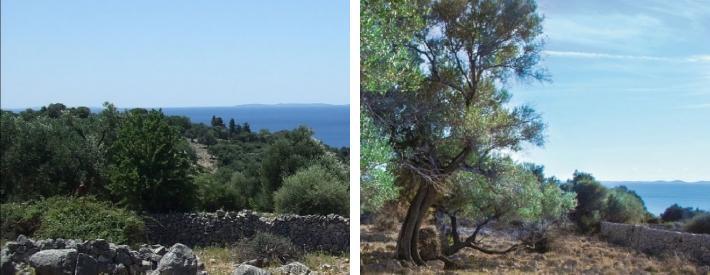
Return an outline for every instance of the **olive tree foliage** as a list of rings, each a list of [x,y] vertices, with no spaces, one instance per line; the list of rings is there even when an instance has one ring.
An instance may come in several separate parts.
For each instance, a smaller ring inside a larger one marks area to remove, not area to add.
[[[528,170],[529,166],[518,164],[507,158],[492,158],[482,167],[483,173],[473,173],[466,171],[458,171],[451,179],[452,190],[445,197],[439,205],[439,211],[444,212],[449,219],[449,228],[445,230],[446,236],[442,245],[445,255],[451,255],[466,247],[476,249],[485,253],[506,253],[520,247],[534,248],[535,243],[545,236],[545,231],[552,225],[562,220],[576,204],[575,194],[562,191],[554,181],[540,176],[533,171]],[[519,237],[519,242],[506,249],[498,250],[487,247],[480,242],[479,234],[483,228],[493,222],[500,225],[515,222],[521,225],[520,232],[527,232]],[[463,218],[474,221],[475,225],[474,231],[467,238],[462,238],[458,229],[458,218]]]
[[[416,0],[391,1],[385,0],[361,0],[360,72],[362,93],[381,93],[394,90],[409,90],[417,88],[421,83],[424,76],[421,70],[417,54],[408,46],[414,34],[423,28],[425,23],[423,16],[424,12],[420,9],[426,7]],[[382,129],[374,123],[370,113],[363,109],[361,113],[361,155],[360,159],[361,183],[361,211],[370,212],[376,211],[387,201],[394,199],[399,195],[395,183],[393,172],[397,164],[391,161],[395,155]]]
[[[281,188],[284,178],[294,174],[299,169],[306,166],[310,162],[324,154],[325,150],[321,143],[312,138],[313,132],[308,128],[304,127],[300,127],[289,132],[285,132],[284,137],[275,140],[264,153],[260,168],[261,182],[261,190],[259,202],[261,210],[270,211],[274,210],[274,193]]]
[[[87,107],[68,108],[59,102],[41,108],[38,112],[29,109],[18,114],[7,111],[2,111],[0,151],[1,156],[0,201],[18,201],[35,199],[57,195],[90,194],[101,197],[106,197],[106,180],[107,151],[114,139],[117,128],[117,122],[120,116],[113,105],[106,103],[104,111],[93,115]]]
[[[360,141],[361,145],[360,164],[361,178],[360,176],[361,190],[361,211],[370,212],[375,212],[386,202],[397,198],[399,194],[394,182],[394,175],[392,174],[393,164],[391,160],[394,154],[385,136],[383,137],[382,131],[373,124],[371,118],[361,112],[361,128]]]
[[[372,117],[374,124],[384,131],[395,154],[394,159],[400,171],[395,176],[409,188],[416,190],[398,237],[397,258],[423,265],[417,245],[419,228],[428,209],[445,191],[446,182],[458,172],[464,170],[475,174],[480,173],[482,164],[495,152],[521,150],[524,143],[542,145],[544,125],[537,114],[528,106],[509,107],[510,94],[501,86],[513,77],[524,80],[546,80],[546,72],[537,66],[541,49],[542,17],[537,13],[535,2],[526,0],[443,0],[439,1],[363,1],[365,21],[369,10],[382,24],[363,23],[363,33],[366,38],[378,39],[379,31],[400,22],[413,27],[411,32],[400,32],[402,39],[385,40],[384,50],[367,52],[375,57],[364,55],[362,94],[363,109]],[[377,76],[367,71],[368,60],[386,61],[401,56],[403,71],[422,76],[415,86],[397,77],[385,77],[384,85],[368,79]],[[412,13],[397,13],[400,4]],[[382,11],[389,17],[385,20],[376,16]]]
[[[604,213],[604,220],[612,222],[621,223],[637,224],[645,222],[648,212],[642,199],[634,191],[630,190],[624,186],[619,186],[609,190],[607,200],[607,204]]]
[[[135,109],[126,113],[124,118],[121,122],[116,138],[110,149],[111,157],[109,171],[110,184],[108,188],[119,203],[131,209],[139,211],[159,212],[187,210],[191,208],[194,201],[195,186],[192,177],[192,166],[184,145],[185,141],[179,134],[176,128],[170,126],[162,112],[157,110],[149,110]]]

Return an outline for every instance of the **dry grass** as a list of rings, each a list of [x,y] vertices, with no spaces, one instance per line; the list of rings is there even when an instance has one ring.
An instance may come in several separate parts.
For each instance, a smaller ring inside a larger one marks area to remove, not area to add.
[[[235,269],[233,261],[234,257],[230,248],[220,247],[197,247],[192,249],[199,258],[205,265],[205,270],[210,274],[232,274],[233,270]]]
[[[210,274],[232,274],[236,265],[233,248],[227,247],[198,247],[193,250],[200,259],[205,265],[205,270]],[[333,255],[317,252],[305,254],[300,261],[314,271],[317,271],[321,274],[348,274],[349,270],[349,262],[348,255]]]
[[[594,237],[578,235],[571,233],[561,235],[555,242],[551,251],[544,254],[528,252],[521,250],[504,255],[489,255],[473,250],[462,251],[452,257],[455,262],[462,266],[460,269],[448,271],[443,269],[443,264],[439,261],[430,261],[428,267],[408,267],[393,259],[394,255],[396,233],[385,233],[373,231],[370,226],[362,226],[361,259],[361,273],[438,273],[453,272],[457,274],[476,274],[483,273],[506,274],[528,274],[532,273],[541,274],[707,274],[710,268],[699,266],[690,261],[678,256],[653,257],[630,249],[613,245]],[[487,236],[487,243],[498,244],[501,248],[506,246],[510,242],[503,236]]]

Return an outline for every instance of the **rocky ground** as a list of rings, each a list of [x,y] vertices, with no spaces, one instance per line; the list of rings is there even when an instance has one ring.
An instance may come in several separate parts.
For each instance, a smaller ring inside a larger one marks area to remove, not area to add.
[[[310,253],[299,259],[300,262],[293,262],[283,265],[270,265],[261,268],[246,264],[239,264],[234,261],[235,248],[208,247],[192,249],[182,244],[176,244],[170,247],[158,245],[142,245],[136,250],[132,250],[129,246],[110,243],[104,240],[93,240],[89,241],[56,239],[34,240],[21,236],[15,241],[4,242],[0,255],[0,275],[25,274],[48,275],[71,274],[80,275],[103,274],[152,274],[181,274],[188,275],[211,274],[232,274],[236,275],[251,274],[349,274],[349,261],[347,255],[337,256],[321,253]]]
[[[206,247],[202,248],[197,248],[194,250],[197,256],[204,261],[206,271],[210,274],[231,274],[238,266],[235,260],[233,248],[215,247]],[[347,255],[336,256],[322,253],[309,253],[304,256],[300,263],[307,267],[311,274],[349,274],[349,259]],[[282,273],[283,269],[281,266],[269,266],[261,270],[277,274]]]
[[[201,144],[191,141],[189,138],[188,141],[191,147],[195,151],[197,158],[197,165],[203,168],[210,172],[216,172],[217,161],[216,157],[210,154],[208,150],[206,145]]]
[[[451,258],[462,267],[455,270],[445,270],[442,261],[429,261],[427,267],[418,267],[404,266],[393,257],[396,244],[396,232],[380,232],[371,225],[362,225],[361,230],[361,274],[384,273],[432,273],[473,274],[481,273],[504,274],[534,273],[541,274],[709,274],[710,267],[697,265],[691,261],[675,255],[651,256],[626,248],[610,244],[594,236],[584,236],[571,233],[561,233],[553,243],[551,251],[543,254],[520,250],[503,255],[490,255],[469,249],[460,252]],[[510,242],[506,236],[491,233],[485,236],[485,243],[490,244],[498,244],[499,248],[506,247]]]

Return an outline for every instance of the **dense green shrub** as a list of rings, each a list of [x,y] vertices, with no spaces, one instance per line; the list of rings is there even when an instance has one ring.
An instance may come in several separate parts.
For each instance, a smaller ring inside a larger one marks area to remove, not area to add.
[[[320,215],[332,214],[347,215],[349,203],[347,181],[338,178],[336,174],[320,165],[314,165],[295,173],[295,174],[284,179],[284,185],[274,194],[275,205],[276,211],[282,213],[293,213],[302,215],[311,214],[322,214]]]
[[[237,263],[241,263],[246,261],[257,260],[260,266],[278,265],[285,264],[290,261],[299,259],[303,256],[303,251],[292,243],[289,239],[285,237],[262,232],[258,232],[251,238],[242,240],[236,245],[235,256]]]
[[[258,180],[254,179],[251,181],[239,172],[234,172],[228,169],[223,168],[218,170],[216,174],[204,173],[199,175],[194,179],[197,186],[197,206],[199,210],[208,211],[213,211],[218,209],[231,210],[237,211],[249,207],[249,190],[244,190],[249,188],[258,186]]]
[[[105,239],[115,243],[124,244],[132,244],[144,240],[144,225],[142,219],[133,212],[113,206],[108,203],[99,201],[91,197],[55,197],[31,203],[18,204],[12,203],[2,205],[2,219],[3,239],[14,239],[18,233],[37,238],[92,239]]]
[[[684,226],[684,230],[688,232],[703,234],[710,234],[710,213],[706,213],[697,215],[687,222]]]
[[[604,219],[611,222],[636,224],[644,222],[647,217],[647,211],[642,200],[632,191],[623,186],[610,189],[607,200],[607,204],[604,215]]]
[[[15,240],[19,234],[30,236],[40,227],[41,221],[42,210],[34,204],[28,203],[7,203],[0,205],[0,238],[4,240]]]

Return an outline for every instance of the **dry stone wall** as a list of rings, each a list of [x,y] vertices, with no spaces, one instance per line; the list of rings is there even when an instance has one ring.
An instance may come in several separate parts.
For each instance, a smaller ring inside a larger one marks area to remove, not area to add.
[[[601,222],[601,235],[611,242],[636,249],[649,254],[681,253],[690,257],[698,261],[703,264],[710,265],[710,235],[706,234],[697,234],[664,230],[651,228],[641,225],[620,224],[616,223]]]
[[[257,232],[266,232],[287,237],[296,245],[310,251],[318,250],[334,253],[346,252],[349,248],[349,219],[334,215],[321,216],[313,215],[302,216],[294,215],[269,215],[245,210],[239,212],[219,211],[212,213],[177,213],[153,215],[146,219],[147,238],[150,243],[158,243],[169,246],[175,243],[182,243],[189,246],[226,245],[233,244],[244,238],[249,238]]]

